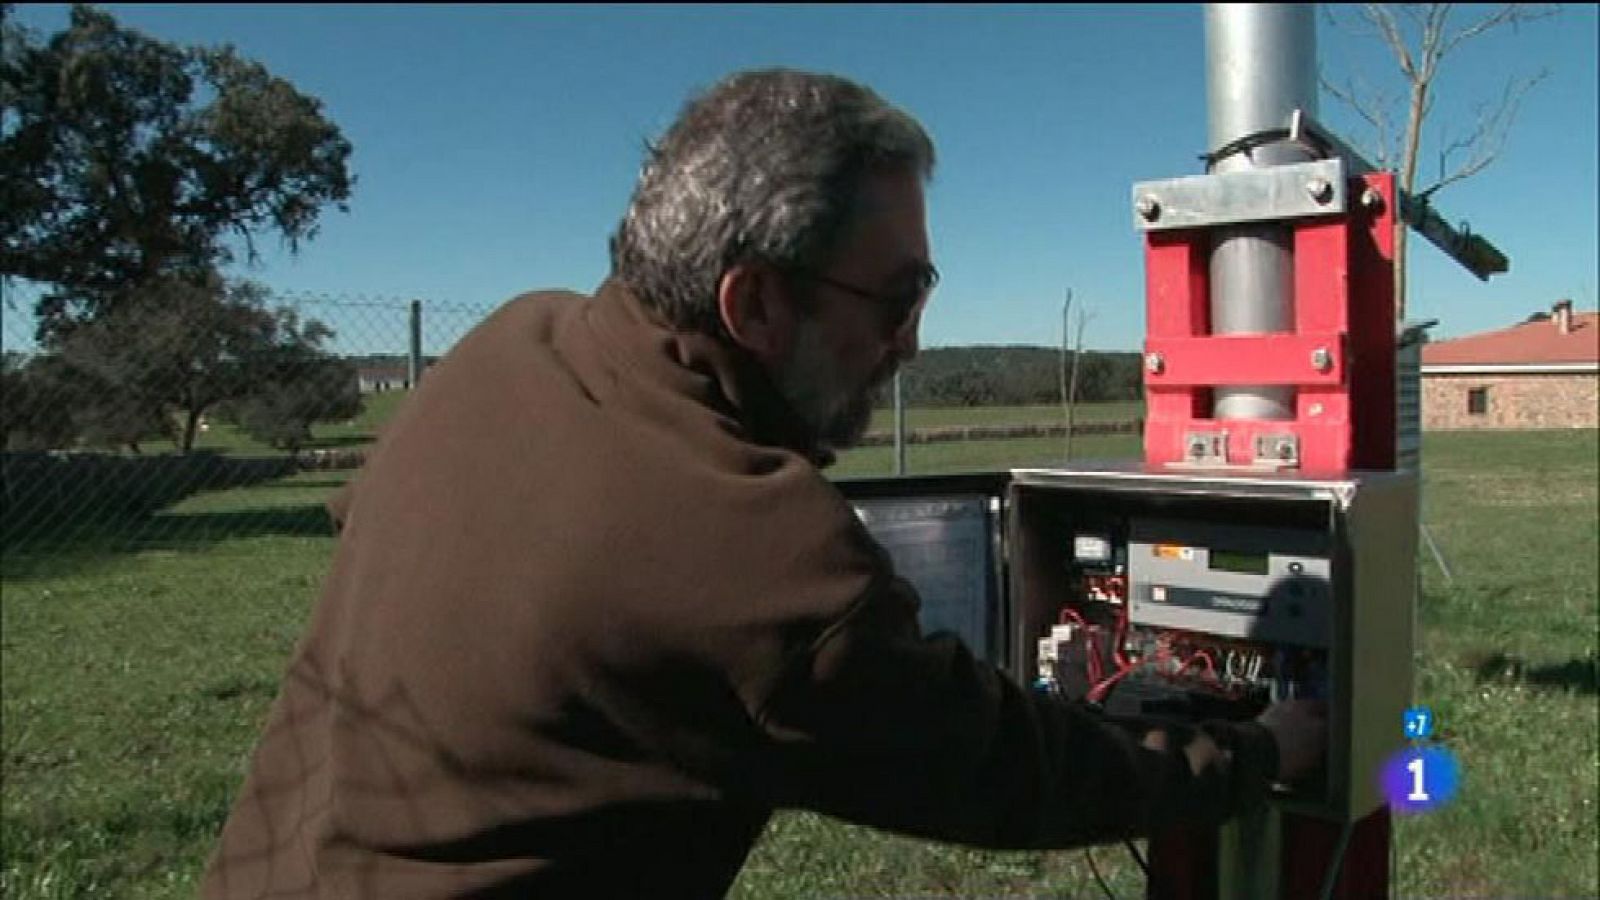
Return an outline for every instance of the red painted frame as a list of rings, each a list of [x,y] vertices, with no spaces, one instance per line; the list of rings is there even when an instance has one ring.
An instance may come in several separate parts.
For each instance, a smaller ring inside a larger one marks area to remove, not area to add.
[[[1147,354],[1160,354],[1161,367],[1146,366],[1147,423],[1143,440],[1147,464],[1184,462],[1187,432],[1227,430],[1228,461],[1249,463],[1257,434],[1298,435],[1302,471],[1393,470],[1396,451],[1396,328],[1394,291],[1395,189],[1393,173],[1373,173],[1349,180],[1346,197],[1357,198],[1344,215],[1293,222],[1295,329],[1287,334],[1213,336],[1209,334],[1209,232],[1203,229],[1146,233]],[[1217,831],[1182,827],[1151,836],[1147,897],[1215,900],[1217,893]],[[1342,824],[1285,813],[1278,883],[1283,898],[1317,896],[1336,849]],[[1390,813],[1382,807],[1353,825],[1333,898],[1388,896]],[[1279,421],[1211,419],[1212,388],[1232,385],[1288,385],[1296,388],[1295,419]],[[1312,364],[1312,352],[1326,348],[1329,365],[1321,371]]]
[[[1349,197],[1377,196],[1382,202],[1370,206],[1357,202],[1347,214],[1293,222],[1294,329],[1291,333],[1213,336],[1209,332],[1208,262],[1212,235],[1205,229],[1146,233],[1147,360],[1159,355],[1160,367],[1146,366],[1144,378],[1147,403],[1144,456],[1152,465],[1184,462],[1187,433],[1226,430],[1229,463],[1251,463],[1257,434],[1294,434],[1300,439],[1300,468],[1316,472],[1393,468],[1395,445],[1395,323],[1393,290],[1394,190],[1392,173],[1375,173],[1351,180]],[[1284,385],[1296,388],[1295,419],[1279,421],[1210,418],[1212,388],[1233,385]],[[1313,366],[1313,352],[1327,350],[1327,368]]]

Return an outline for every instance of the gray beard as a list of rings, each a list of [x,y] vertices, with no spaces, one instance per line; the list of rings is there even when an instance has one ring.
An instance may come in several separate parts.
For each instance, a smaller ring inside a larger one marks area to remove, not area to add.
[[[843,383],[839,373],[828,359],[821,338],[821,330],[812,323],[802,321],[793,351],[775,379],[779,389],[813,437],[827,448],[842,449],[854,446],[864,437],[870,424],[875,389],[883,377],[868,379],[867,384],[854,386]]]

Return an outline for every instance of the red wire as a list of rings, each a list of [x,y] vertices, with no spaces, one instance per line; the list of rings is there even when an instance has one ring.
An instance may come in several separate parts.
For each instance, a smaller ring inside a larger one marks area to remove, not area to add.
[[[1099,683],[1087,693],[1086,698],[1091,702],[1099,702],[1114,684],[1132,671],[1132,667],[1120,670]]]
[[[1058,624],[1065,624],[1070,621],[1072,623],[1083,627],[1087,627],[1085,620],[1074,610],[1070,607],[1063,605],[1058,620]]]
[[[1204,650],[1200,650],[1195,652],[1188,660],[1184,661],[1175,674],[1181,675],[1185,671],[1197,660],[1204,660],[1206,664],[1206,673],[1215,677],[1215,667],[1214,662],[1208,652]]]
[[[1094,685],[1086,695],[1086,699],[1092,702],[1099,702],[1108,693],[1110,688],[1118,681],[1130,674],[1138,666],[1130,664],[1120,669],[1115,673]]]

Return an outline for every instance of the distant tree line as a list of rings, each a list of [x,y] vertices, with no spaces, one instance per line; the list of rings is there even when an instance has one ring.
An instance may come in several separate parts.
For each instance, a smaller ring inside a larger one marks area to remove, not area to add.
[[[323,350],[331,331],[315,320],[300,321],[291,309],[267,307],[264,289],[251,282],[229,284],[163,280],[146,285],[148,294],[49,338],[46,350],[28,355],[7,350],[0,361],[0,446],[10,450],[85,447],[125,447],[137,453],[151,440],[169,440],[184,453],[193,448],[207,416],[235,423],[244,432],[273,447],[295,451],[310,438],[312,422],[354,417],[361,409],[355,366]]]
[[[351,418],[362,408],[356,369],[367,360],[335,357],[328,349],[330,329],[273,303],[264,287],[223,274],[240,250],[253,260],[258,237],[277,237],[292,249],[314,237],[324,207],[343,208],[355,180],[347,168],[351,146],[315,99],[230,48],[173,45],[124,27],[106,10],[75,4],[66,29],[43,39],[17,22],[11,3],[0,6],[0,213],[0,287],[24,278],[44,289],[33,309],[38,325],[31,353],[5,352],[0,363],[0,448],[17,449],[119,447],[138,452],[151,441],[168,440],[182,453],[193,449],[204,422],[218,418],[275,447],[296,449],[309,439],[314,422]],[[1057,352],[1036,346],[929,349],[906,369],[907,400],[918,405],[1046,404],[1060,401]],[[1088,403],[1137,399],[1140,382],[1135,354],[1083,354],[1076,399]]]
[[[965,406],[1058,404],[1062,401],[1059,375],[1061,362],[1059,349],[1034,346],[979,346],[923,349],[903,370],[902,391],[907,406]],[[1078,364],[1076,401],[1082,403],[1133,402],[1142,397],[1142,379],[1139,354],[1130,352],[1085,352]],[[892,405],[892,390],[885,388],[879,406]]]

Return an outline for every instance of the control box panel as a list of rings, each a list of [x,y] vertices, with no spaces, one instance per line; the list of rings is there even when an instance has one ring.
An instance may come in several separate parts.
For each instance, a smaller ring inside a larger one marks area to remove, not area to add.
[[[1129,620],[1136,625],[1181,629],[1279,644],[1326,648],[1332,636],[1333,616],[1329,535],[1306,529],[1247,527],[1203,521],[1136,519],[1131,523],[1128,547]]]
[[[1185,472],[1134,463],[961,476],[843,482],[841,486],[924,599],[925,630],[956,630],[979,652],[1034,689],[1103,708],[1108,715],[1189,722],[1211,719],[1249,720],[1277,700],[1300,697],[1326,700],[1328,715],[1327,765],[1316,778],[1275,788],[1276,802],[1289,810],[1345,821],[1361,818],[1382,803],[1378,775],[1382,760],[1401,746],[1395,724],[1410,701],[1416,583],[1417,487],[1413,472],[1352,473],[1321,477],[1301,473]],[[989,543],[976,539],[971,530],[984,520],[995,530]]]

